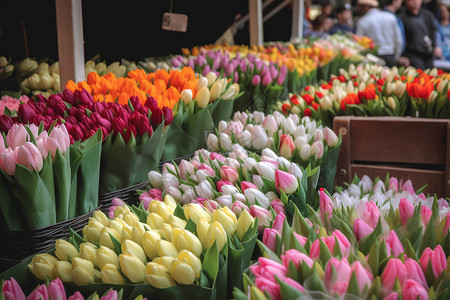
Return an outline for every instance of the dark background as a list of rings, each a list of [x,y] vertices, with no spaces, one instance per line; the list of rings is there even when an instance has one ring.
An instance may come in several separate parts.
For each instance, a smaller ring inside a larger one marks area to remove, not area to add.
[[[161,26],[163,13],[170,11],[170,0],[159,1],[127,0],[83,0],[82,4],[83,14],[83,28],[85,44],[85,56],[86,60],[98,54],[102,60],[110,62],[122,59],[137,60],[150,57],[181,53],[181,48],[214,43],[233,22],[237,14],[244,15],[248,13],[248,0],[221,1],[215,0],[205,1],[173,0],[173,13],[183,13],[188,15],[188,23],[187,32],[183,33],[162,30]],[[58,60],[55,0],[0,0],[0,56],[11,57],[15,61],[25,58],[28,50],[29,56],[39,59],[48,58]],[[286,41],[290,39],[291,31],[292,10],[288,7],[281,11],[264,24],[264,41]],[[249,44],[248,21],[243,29],[238,31],[235,36],[235,44]],[[269,9],[282,2],[277,0]]]

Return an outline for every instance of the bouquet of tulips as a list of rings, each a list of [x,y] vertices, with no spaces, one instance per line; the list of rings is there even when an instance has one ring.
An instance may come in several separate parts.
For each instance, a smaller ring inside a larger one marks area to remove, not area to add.
[[[316,122],[308,117],[304,117],[300,120],[298,115],[294,114],[285,117],[281,113],[277,112],[266,115],[264,113],[256,111],[252,113],[238,112],[234,113],[233,120],[228,122],[224,121],[220,122],[215,134],[208,134],[208,146],[211,151],[229,152],[232,148],[232,145],[237,143],[246,149],[258,153],[263,149],[267,147],[271,149],[279,155],[306,168],[310,165],[311,168],[320,167],[320,173],[318,186],[332,190],[334,186],[334,180],[336,172],[336,165],[339,153],[341,143],[341,139],[330,129],[321,125],[320,121]]]
[[[369,199],[361,199],[349,206],[342,201],[332,200],[325,190],[320,190],[320,208],[318,212],[310,209],[306,218],[297,212],[290,227],[284,216],[279,213],[271,228],[264,229],[263,242],[257,241],[263,254],[244,276],[244,293],[236,288],[234,294],[236,299],[246,299],[248,291],[253,299],[296,299],[304,297],[313,298],[339,299],[351,297],[358,299],[447,299],[450,295],[450,274],[448,266],[450,262],[450,235],[449,208],[447,200],[434,198],[431,202],[422,196],[417,202],[411,202],[411,198],[401,198],[398,204],[391,195],[398,187],[396,178],[387,178],[389,189],[382,180],[376,181],[374,190],[378,195],[371,194]],[[360,187],[351,188],[355,193],[357,188],[366,189],[369,180],[363,179]],[[405,189],[411,190],[410,183],[405,182]]]
[[[87,213],[97,207],[98,184],[98,173],[93,172],[97,177],[83,176],[88,167],[98,171],[99,165],[101,136],[99,132],[87,140],[71,145],[69,134],[64,124],[53,124],[49,129],[45,129],[41,122],[39,127],[33,124],[29,125],[13,124],[0,138],[0,185],[2,226],[10,230],[27,230],[40,228],[76,217]]]
[[[123,288],[125,296],[132,299],[140,294],[151,295],[159,299],[166,297],[179,300],[187,295],[210,299],[216,292],[219,299],[227,296],[227,260],[239,258],[245,248],[240,244],[248,239],[256,239],[257,223],[246,211],[238,218],[227,207],[218,209],[211,213],[200,205],[179,206],[171,196],[166,195],[163,201],[155,200],[150,203],[147,210],[142,207],[119,206],[114,209],[114,218],[110,219],[100,211],[96,211],[83,230],[83,238],[72,231],[69,240],[56,240],[54,253],[36,254],[28,265],[29,270],[40,280],[60,278],[64,284],[75,283],[79,291],[89,291],[93,289],[100,292],[108,290],[112,286]],[[238,256],[227,250],[237,245],[241,246],[236,249]],[[238,264],[238,272],[243,273]]]
[[[16,280],[12,276],[11,278],[2,282],[1,288],[0,299],[5,300],[46,299],[76,300],[123,300],[123,290],[118,291],[111,288],[100,297],[96,291],[86,298],[78,291],[74,292],[71,296],[67,297],[68,293],[65,288],[60,278],[57,278],[51,281],[47,284],[42,284],[38,286],[27,296],[25,294],[22,288]],[[133,300],[143,300],[147,299],[140,295]]]

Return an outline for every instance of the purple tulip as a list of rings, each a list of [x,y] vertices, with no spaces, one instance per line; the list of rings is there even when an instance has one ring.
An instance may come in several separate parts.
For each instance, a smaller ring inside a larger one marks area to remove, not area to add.
[[[268,86],[272,81],[272,79],[270,73],[266,73],[263,78],[262,80],[262,84],[265,86]]]
[[[281,86],[281,84],[282,86],[285,80],[285,75],[283,75],[280,73],[276,81],[277,84]]]
[[[195,63],[193,59],[189,59],[187,63],[187,66],[193,69],[194,69],[195,65]]]
[[[238,83],[239,81],[239,75],[237,71],[234,72],[233,81],[234,83]]]
[[[74,93],[67,89],[64,89],[63,94],[62,93],[65,102],[70,103],[68,104],[74,105]]]
[[[256,86],[260,84],[261,81],[261,77],[258,75],[254,75],[252,79],[252,85]]]
[[[25,103],[20,105],[18,111],[18,115],[21,121],[26,124],[27,123],[28,123],[33,119],[36,114],[37,113],[33,110],[32,105],[28,104],[29,103]]]
[[[1,115],[0,118],[0,131],[3,132],[8,132],[13,125],[13,121],[10,116],[5,115]]]
[[[206,65],[203,70],[202,73],[203,76],[205,76],[211,71],[211,67],[208,65]]]

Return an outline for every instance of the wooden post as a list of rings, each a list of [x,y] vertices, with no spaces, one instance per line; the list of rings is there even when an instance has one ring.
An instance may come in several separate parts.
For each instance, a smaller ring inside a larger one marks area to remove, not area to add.
[[[302,41],[303,35],[303,29],[304,7],[304,1],[302,0],[293,0],[292,17],[292,25],[291,36],[291,40],[298,38]]]
[[[263,17],[262,0],[249,0],[249,14],[250,18],[249,22],[250,38],[250,46],[254,45],[259,46],[263,44]]]
[[[85,80],[85,71],[84,67],[85,63],[84,52],[83,27],[82,20],[82,9],[81,0],[55,0],[57,28],[58,44],[58,52],[60,67],[60,76],[61,92],[65,87],[66,83],[70,80],[77,82]]]

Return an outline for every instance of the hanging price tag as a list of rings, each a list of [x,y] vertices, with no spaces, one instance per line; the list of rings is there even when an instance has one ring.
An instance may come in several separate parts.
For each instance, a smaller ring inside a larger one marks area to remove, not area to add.
[[[187,31],[187,27],[188,17],[186,14],[179,14],[167,12],[168,13],[164,13],[162,23],[162,29],[165,30],[172,31],[185,32]]]

